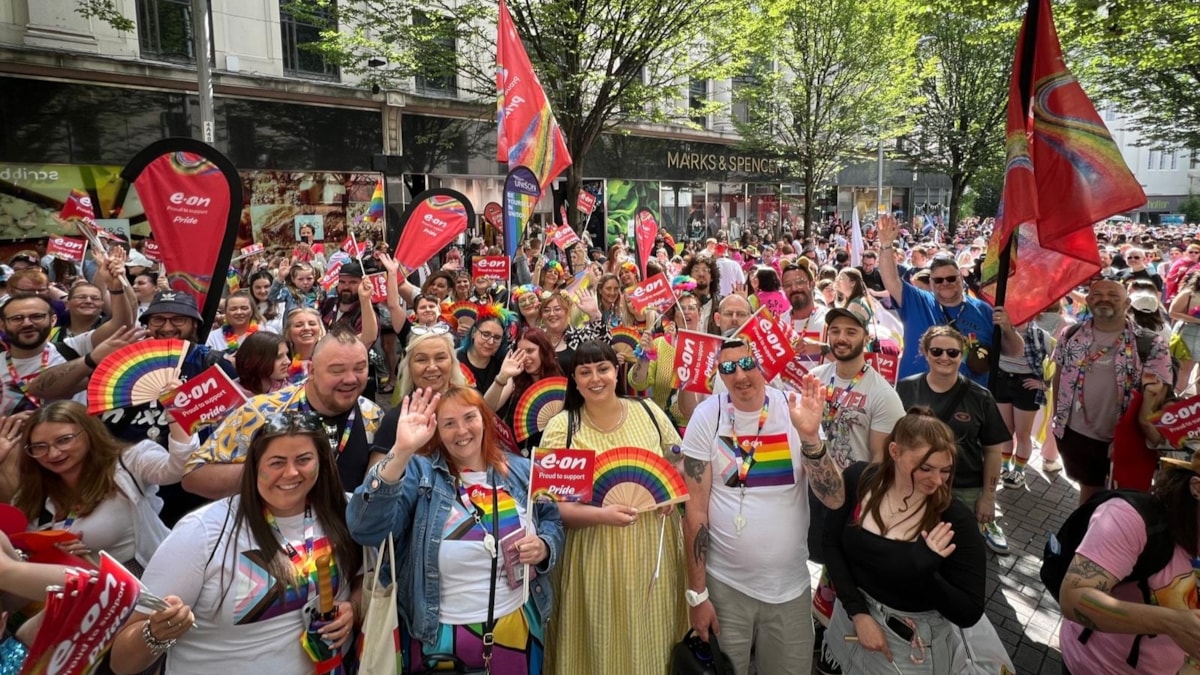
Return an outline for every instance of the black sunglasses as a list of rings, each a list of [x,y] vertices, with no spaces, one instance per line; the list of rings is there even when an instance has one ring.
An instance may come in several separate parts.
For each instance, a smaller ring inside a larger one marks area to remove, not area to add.
[[[939,277],[930,277],[928,280],[934,284],[948,284],[952,283],[959,282],[961,277],[956,275],[955,276]]]
[[[940,357],[944,354],[947,355],[951,358],[958,358],[962,353],[962,349],[951,348],[930,347],[928,350],[929,354],[934,357]]]
[[[725,375],[733,374],[738,367],[743,371],[750,371],[754,369],[758,366],[757,360],[752,356],[746,356],[734,361],[723,361],[718,364],[719,372]]]

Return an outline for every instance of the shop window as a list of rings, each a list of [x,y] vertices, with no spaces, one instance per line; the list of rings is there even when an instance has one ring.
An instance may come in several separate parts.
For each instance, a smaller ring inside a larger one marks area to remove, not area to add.
[[[689,109],[693,114],[689,117],[690,121],[699,126],[706,129],[709,127],[708,116],[700,112],[707,105],[709,80],[703,79],[698,79],[692,78],[689,84]]]
[[[288,75],[329,79],[338,79],[338,68],[309,46],[320,42],[320,34],[322,30],[336,27],[336,5],[328,7],[319,7],[315,5],[305,10],[312,16],[298,17],[281,8],[280,13],[280,21],[283,51],[284,70]]]
[[[137,0],[138,34],[140,51],[143,58],[191,63],[195,63],[195,53],[192,23],[191,0]]]
[[[747,90],[757,84],[757,79],[750,75],[742,75],[731,79],[732,91],[731,118],[736,122],[747,125],[751,119],[750,103],[746,100]]]
[[[422,59],[415,77],[416,92],[421,95],[439,97],[457,97],[457,85],[454,65],[457,59],[456,50],[456,41],[453,35],[454,26],[447,18],[420,10],[413,10],[413,26],[426,30],[431,37],[431,49],[435,52],[430,58]]]

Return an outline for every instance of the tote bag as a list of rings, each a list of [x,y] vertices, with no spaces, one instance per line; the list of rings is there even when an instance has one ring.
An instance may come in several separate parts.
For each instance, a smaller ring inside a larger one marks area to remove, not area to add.
[[[400,637],[397,604],[394,548],[393,535],[389,534],[388,538],[380,547],[374,571],[364,582],[362,595],[365,609],[360,642],[360,672],[374,674],[400,673],[402,668]],[[391,584],[384,588],[380,583],[380,571],[386,562],[391,575]]]

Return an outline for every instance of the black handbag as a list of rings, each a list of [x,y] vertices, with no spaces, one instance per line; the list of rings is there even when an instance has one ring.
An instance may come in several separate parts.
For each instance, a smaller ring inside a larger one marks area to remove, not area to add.
[[[670,675],[733,675],[735,671],[729,657],[720,650],[716,634],[711,633],[709,642],[704,641],[690,628],[681,641],[675,644],[671,652]],[[714,654],[720,657],[714,658]]]

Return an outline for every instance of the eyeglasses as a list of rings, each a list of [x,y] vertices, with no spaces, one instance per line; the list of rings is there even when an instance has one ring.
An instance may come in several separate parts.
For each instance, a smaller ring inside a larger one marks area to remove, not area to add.
[[[52,442],[48,443],[43,442],[26,444],[25,449],[26,453],[32,457],[37,458],[47,455],[52,446],[55,450],[64,451],[69,449],[76,438],[84,434],[82,431],[57,437]]]
[[[39,314],[19,315],[5,317],[4,321],[10,325],[19,326],[25,323],[27,320],[35,324],[45,323],[49,318],[49,314],[45,313],[37,313]]]
[[[502,334],[491,333],[482,331],[478,331],[475,336],[481,340],[491,342],[500,342],[503,338]]]
[[[169,322],[173,327],[180,328],[186,327],[189,322],[194,320],[189,317],[183,316],[173,316],[169,317],[159,316],[152,316],[147,319],[148,326],[156,328],[161,327]]]
[[[733,361],[723,361],[718,364],[719,373],[726,375],[733,374],[737,368],[747,372],[757,368],[758,364],[757,360],[752,356],[746,356]]]
[[[298,432],[307,432],[324,431],[318,416],[310,412],[300,412],[292,411],[272,414],[265,418],[265,422],[260,429],[260,433],[275,434],[284,434]]]
[[[949,276],[945,277],[930,277],[929,280],[932,284],[948,284],[960,282],[961,280],[959,276]]]
[[[440,335],[450,332],[450,325],[440,322],[431,326],[426,326],[419,324],[413,324],[410,331],[415,335]]]
[[[726,318],[739,319],[743,319],[747,318],[751,315],[749,312],[741,311],[734,311],[726,310],[719,313],[720,316]]]
[[[950,348],[930,347],[928,350],[929,354],[934,357],[940,357],[944,354],[952,358],[957,358],[962,354],[962,350],[955,348]]]

